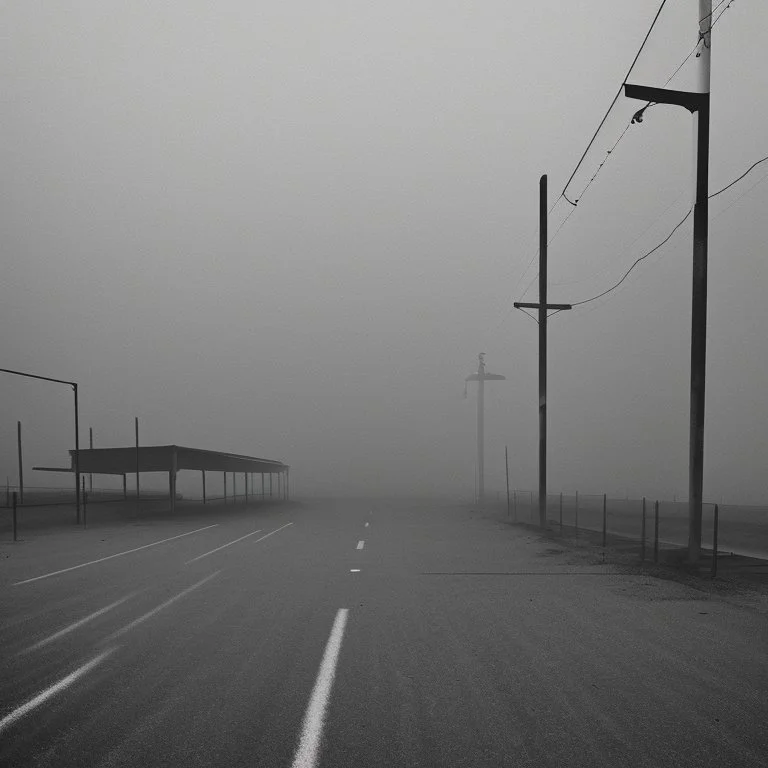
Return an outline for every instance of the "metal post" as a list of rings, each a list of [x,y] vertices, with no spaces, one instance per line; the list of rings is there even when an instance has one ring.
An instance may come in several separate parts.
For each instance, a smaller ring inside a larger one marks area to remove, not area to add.
[[[17,541],[17,492],[12,492],[12,514],[13,536],[13,541]]]
[[[271,471],[269,474],[269,496],[272,497],[273,495],[273,474]]]
[[[139,422],[138,417],[135,417],[135,434],[136,456],[136,486],[137,510],[140,506],[140,478],[139,474],[140,470],[139,455],[140,457],[139,444]]]
[[[88,495],[85,489],[85,476],[82,479],[82,496],[83,502],[82,513],[83,527],[86,528],[87,526],[87,501]]]
[[[641,561],[645,561],[646,523],[646,499],[644,496],[642,499],[642,515],[641,538]]]
[[[245,493],[245,500],[246,506],[248,503],[248,473],[244,473]]]
[[[74,460],[75,478],[76,506],[76,523],[80,524],[80,483],[79,430],[79,396],[77,383],[72,383],[74,398],[75,439],[75,462]]]
[[[290,500],[290,468],[289,470],[288,468],[286,477],[287,485],[286,496],[287,500]]]
[[[89,447],[92,451],[93,447],[93,431],[92,427],[89,427]],[[93,473],[89,473],[89,489],[92,493],[93,489]]]
[[[548,242],[547,223],[547,175],[543,174],[540,179],[539,214],[539,307],[538,315],[539,327],[539,429],[540,433],[539,450],[539,523],[542,528],[546,526],[547,476],[547,410],[546,406],[547,392],[547,246]]]
[[[174,514],[176,510],[176,492],[177,482],[178,462],[177,451],[175,446],[172,451],[172,462],[170,474],[171,509],[171,513]]]
[[[514,522],[517,522],[517,499],[516,490],[517,489],[513,490],[513,502]]]
[[[232,486],[233,504],[236,504],[236,473],[234,470],[232,473]]]
[[[224,503],[226,506],[227,500],[227,473],[225,472],[223,473],[224,479]]]
[[[122,476],[123,482],[123,491],[124,499],[127,499],[127,476],[124,472]]]
[[[19,501],[23,506],[24,500],[23,466],[22,443],[22,431],[21,422],[17,420],[17,437],[18,459],[19,494]]]
[[[602,529],[602,546],[605,547],[606,545],[607,523],[607,496],[604,492],[603,497],[603,506]]]
[[[203,504],[207,504],[206,493],[206,479],[205,470],[202,470],[202,488],[203,500]]]
[[[510,517],[510,506],[509,483],[509,477],[508,454],[508,448],[509,447],[505,446],[505,460],[506,482],[506,489],[507,511],[507,516]]]
[[[654,562],[657,563],[658,561],[659,547],[659,504],[658,499],[655,503],[654,514]]]
[[[265,483],[264,472],[260,473],[261,477],[261,493],[262,499],[264,498],[265,494]]]
[[[478,369],[479,380],[478,385],[477,414],[477,445],[478,467],[478,504],[483,505],[485,500],[484,497],[484,382],[485,364],[481,354]]]
[[[560,492],[559,499],[559,517],[560,531],[562,536],[563,524],[563,494],[564,493]]]
[[[713,534],[713,549],[711,571],[711,577],[714,579],[717,573],[718,555],[718,538],[719,516],[719,507],[716,503],[714,509]]]

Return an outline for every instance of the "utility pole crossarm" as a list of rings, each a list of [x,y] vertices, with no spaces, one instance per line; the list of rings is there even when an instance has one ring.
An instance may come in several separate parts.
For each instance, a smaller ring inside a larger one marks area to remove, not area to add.
[[[532,302],[514,302],[513,306],[516,308],[523,308],[540,309],[542,305],[540,303]],[[545,307],[548,311],[549,309],[562,310],[568,310],[572,309],[572,304],[561,304],[547,303]]]
[[[630,84],[624,83],[624,91],[627,98],[651,102],[659,104],[663,103],[682,106],[692,112],[698,111],[708,104],[710,97],[709,93],[704,93],[674,90],[662,88]]]

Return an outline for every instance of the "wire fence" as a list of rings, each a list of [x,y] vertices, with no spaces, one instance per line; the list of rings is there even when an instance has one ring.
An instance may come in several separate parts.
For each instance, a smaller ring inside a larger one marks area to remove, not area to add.
[[[548,494],[546,509],[547,524],[554,532],[573,537],[597,534],[605,543],[618,541],[634,542],[642,556],[658,560],[661,552],[686,549],[688,542],[689,523],[687,502],[639,498],[617,498],[602,494],[583,494],[575,493]],[[705,503],[703,507],[701,544],[703,550],[711,555],[716,541],[718,554],[732,554],[768,560],[768,506],[759,506]],[[538,524],[538,494],[529,490],[511,489],[508,508],[505,499],[494,503],[512,522]],[[717,526],[715,511],[717,506]]]

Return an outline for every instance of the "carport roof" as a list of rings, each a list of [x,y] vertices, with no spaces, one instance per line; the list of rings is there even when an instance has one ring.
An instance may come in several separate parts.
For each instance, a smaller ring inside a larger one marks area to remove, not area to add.
[[[279,461],[234,454],[173,445],[149,446],[88,449],[79,449],[79,473],[108,474],[128,474],[138,472],[169,472],[173,470],[202,470],[227,472],[282,473],[288,471],[289,466]],[[74,450],[69,451],[72,464],[71,471],[74,471]]]

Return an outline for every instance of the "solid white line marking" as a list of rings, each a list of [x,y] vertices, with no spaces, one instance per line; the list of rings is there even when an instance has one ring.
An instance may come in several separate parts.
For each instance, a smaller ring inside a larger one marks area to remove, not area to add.
[[[357,545],[356,549],[361,550],[364,548],[364,540],[360,540]]]
[[[260,532],[261,529],[258,529],[247,534],[232,541],[207,552],[196,557],[186,562],[185,565],[196,561],[216,552],[232,545],[244,539],[256,534]]]
[[[365,527],[369,527],[369,522],[366,522],[365,525]]]
[[[211,525],[161,540],[132,549],[92,561],[87,562],[74,566],[21,581],[15,583],[14,586],[25,584],[54,576],[64,573],[119,557],[167,542],[203,531],[219,525],[213,524]]]
[[[361,572],[360,569],[350,569],[350,572],[353,573],[357,573]]]
[[[93,613],[36,643],[20,653],[26,653],[40,648],[77,629],[92,620],[118,606],[138,593],[134,592]]]
[[[155,608],[136,619],[115,632],[108,637],[105,642],[112,640],[131,630],[151,617],[199,587],[219,574],[222,570],[219,570],[192,585],[173,597],[159,605]]]
[[[101,653],[93,659],[42,692],[0,720],[0,732],[1,732],[38,706],[71,685],[78,679],[100,663],[116,649],[112,648]]]
[[[325,650],[316,681],[304,718],[300,742],[292,764],[292,768],[314,768],[318,762],[325,716],[334,679],[348,613],[348,609],[338,609]]]

